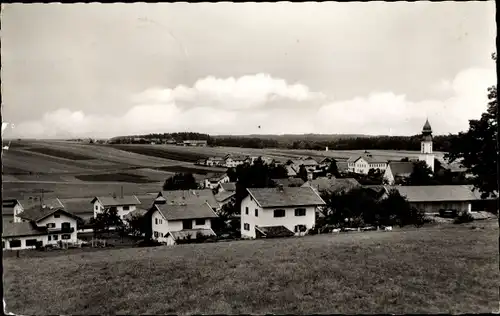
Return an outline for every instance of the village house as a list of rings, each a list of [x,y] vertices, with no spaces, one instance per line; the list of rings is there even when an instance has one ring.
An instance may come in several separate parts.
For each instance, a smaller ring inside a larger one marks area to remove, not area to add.
[[[287,231],[292,234],[306,233],[310,229],[315,226],[317,208],[326,204],[317,193],[311,188],[307,187],[280,187],[276,188],[247,188],[248,194],[241,203],[241,236],[244,238],[273,237],[273,231],[282,235]]]
[[[475,193],[470,185],[433,185],[431,186],[387,186],[386,189],[387,192],[392,189],[396,189],[402,196],[406,197],[412,207],[430,214],[439,213],[440,210],[453,210],[459,213],[469,213],[473,211],[473,203],[481,200],[479,194]]]
[[[80,219],[76,216],[60,207],[54,208],[43,205],[36,205],[21,212],[17,216],[23,220],[22,222],[3,222],[2,242],[3,246],[3,250],[10,250],[33,249],[38,245],[41,246],[60,243],[77,243],[77,223]]]
[[[203,188],[208,189],[214,189],[218,188],[220,184],[226,183],[230,182],[229,176],[226,174],[219,174],[219,175],[208,178],[203,181]]]
[[[247,159],[247,156],[237,155],[233,155],[229,154],[224,157],[224,166],[228,168],[234,168],[240,165],[244,164]]]
[[[372,169],[383,171],[387,168],[388,162],[385,158],[376,157],[369,153],[365,152],[364,154],[356,156],[349,158],[347,162],[348,166],[350,172],[361,174],[368,174],[369,170]]]
[[[299,159],[291,160],[286,164],[291,166],[296,173],[299,173],[301,165],[302,166],[304,166],[308,172],[312,172],[316,170],[319,165],[317,161],[310,157],[308,157],[304,159]]]
[[[94,218],[96,218],[98,213],[102,213],[105,209],[112,208],[116,208],[118,216],[123,220],[125,215],[135,210],[137,206],[141,204],[140,200],[134,195],[128,196],[124,196],[122,195],[118,197],[114,196],[96,196],[91,200],[91,204],[93,204]]]
[[[224,164],[224,159],[220,157],[210,157],[206,159],[205,164],[208,166],[223,166]]]
[[[164,204],[194,204],[199,205],[206,202],[216,211],[220,209],[220,205],[217,201],[213,192],[211,189],[204,189],[202,190],[183,190],[163,191],[159,192],[156,198],[154,203],[159,205]]]
[[[175,245],[179,239],[186,238],[196,239],[200,234],[204,236],[216,236],[212,229],[211,220],[217,218],[216,214],[208,203],[206,202],[199,204],[156,204],[148,211],[146,216],[151,219],[151,235],[153,240],[170,245]]]

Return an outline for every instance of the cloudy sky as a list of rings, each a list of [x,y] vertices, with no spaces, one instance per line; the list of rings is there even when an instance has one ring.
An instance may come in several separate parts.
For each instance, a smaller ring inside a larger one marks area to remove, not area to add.
[[[14,137],[54,138],[76,136],[106,137],[154,132],[192,131],[214,134],[353,133],[396,135],[418,134],[427,116],[436,134],[452,133],[467,129],[469,119],[478,118],[486,108],[486,88],[496,83],[496,70],[490,54],[495,51],[495,2],[352,3],[184,4],[11,4],[3,6],[1,35],[2,77],[2,120],[16,124],[9,132]]]

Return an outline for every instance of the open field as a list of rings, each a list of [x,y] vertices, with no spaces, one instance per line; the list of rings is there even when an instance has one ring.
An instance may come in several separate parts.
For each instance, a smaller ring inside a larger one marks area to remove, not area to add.
[[[98,195],[110,195],[114,192],[119,195],[122,186],[125,194],[136,194],[140,195],[152,192],[156,192],[161,191],[162,183],[143,183],[139,184],[112,182],[64,182],[35,181],[31,182],[3,182],[2,194],[4,198],[27,198],[30,196],[39,196],[42,189],[44,190],[44,197],[72,198],[81,197],[92,197]]]
[[[489,313],[498,310],[498,286],[500,279],[498,268],[498,223],[492,222],[479,224],[485,229],[471,229],[471,225],[423,228],[403,231],[358,233],[337,235],[333,234],[284,239],[244,241],[166,247],[118,249],[42,258],[4,258],[4,293],[8,311],[18,314],[196,314],[283,313],[300,314],[326,313]]]

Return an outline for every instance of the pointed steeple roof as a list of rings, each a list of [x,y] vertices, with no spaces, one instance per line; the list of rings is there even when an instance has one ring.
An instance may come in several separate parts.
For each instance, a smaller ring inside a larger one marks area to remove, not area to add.
[[[423,132],[432,132],[432,129],[428,120],[427,118],[426,121],[423,127]]]

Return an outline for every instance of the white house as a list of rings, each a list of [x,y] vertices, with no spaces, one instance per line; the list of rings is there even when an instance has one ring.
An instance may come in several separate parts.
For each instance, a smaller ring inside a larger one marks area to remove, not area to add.
[[[204,180],[203,187],[207,189],[214,189],[218,187],[221,184],[230,182],[230,177],[225,174],[220,174],[220,175],[208,178]]]
[[[30,249],[35,248],[38,242],[42,246],[50,244],[56,244],[60,242],[69,243],[77,243],[77,225],[78,217],[66,211],[62,208],[54,208],[39,206],[35,206],[20,213],[18,216],[25,221],[13,223],[3,222],[2,242],[4,250],[13,250]]]
[[[228,168],[233,168],[238,166],[239,165],[244,164],[247,159],[247,157],[245,156],[235,155],[231,155],[229,154],[224,157],[224,166]]]
[[[141,204],[140,200],[134,195],[130,196],[122,196],[118,197],[114,196],[97,196],[92,199],[91,204],[93,204],[94,218],[97,217],[97,214],[104,211],[106,208],[116,207],[118,215],[122,220],[125,215],[135,210],[137,206]]]
[[[311,229],[315,224],[317,208],[326,204],[317,193],[310,187],[284,187],[280,186],[277,188],[247,188],[248,194],[241,203],[241,234],[243,238],[256,238],[258,233],[264,230],[270,231],[277,227],[281,227],[281,232],[284,228],[292,232],[297,233]]]
[[[218,217],[207,202],[200,204],[156,204],[147,213],[151,220],[152,239],[170,245],[175,244],[178,237],[190,235],[192,239],[196,239],[198,233],[205,235],[215,236],[215,234],[212,229],[211,220]],[[174,234],[177,232],[182,232],[182,234]]]
[[[349,171],[360,174],[368,174],[370,169],[377,169],[383,171],[387,168],[388,162],[387,160],[379,157],[376,157],[366,152],[365,154],[349,158],[347,162]]]
[[[22,205],[19,200],[15,199],[4,199],[6,200],[2,200],[2,217],[4,222],[12,222],[17,223],[22,221],[17,215],[23,211],[24,210]]]
[[[205,164],[208,166],[223,166],[224,164],[224,159],[220,157],[210,157],[206,159]]]

